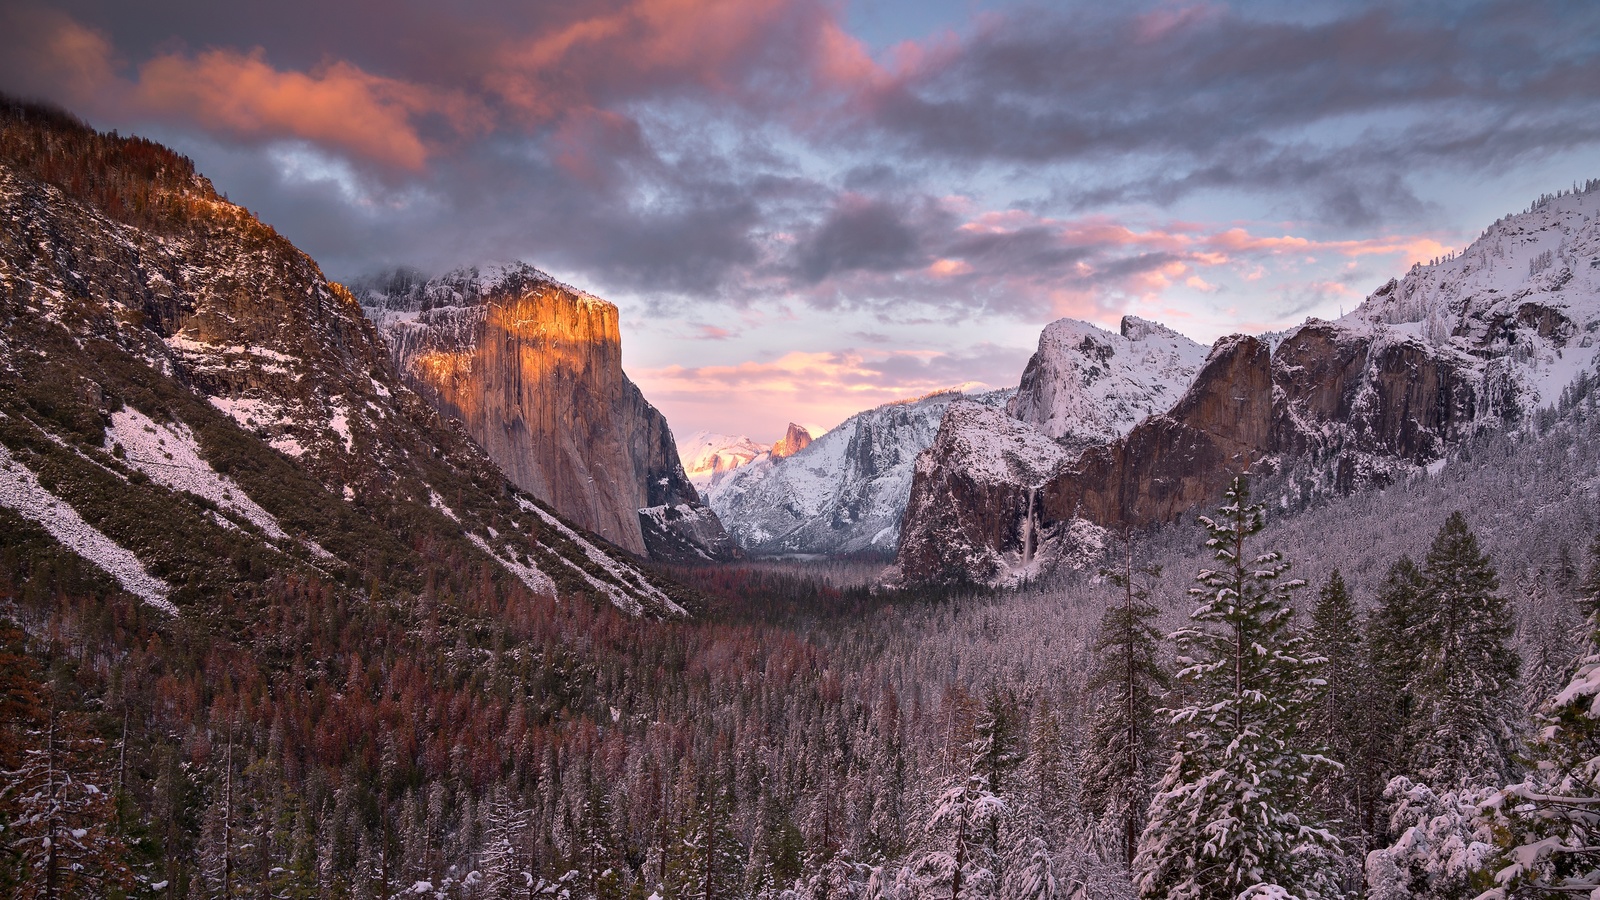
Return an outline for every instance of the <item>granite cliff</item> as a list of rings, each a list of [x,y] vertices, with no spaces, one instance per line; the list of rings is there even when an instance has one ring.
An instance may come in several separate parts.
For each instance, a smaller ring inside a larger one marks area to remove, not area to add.
[[[547,502],[564,515],[636,555],[677,561],[730,558],[733,544],[685,474],[668,423],[622,371],[618,310],[613,304],[563,284],[526,264],[457,271],[432,281],[401,272],[354,284],[364,309],[387,339],[395,364],[409,385],[447,417],[458,421],[519,487]]]

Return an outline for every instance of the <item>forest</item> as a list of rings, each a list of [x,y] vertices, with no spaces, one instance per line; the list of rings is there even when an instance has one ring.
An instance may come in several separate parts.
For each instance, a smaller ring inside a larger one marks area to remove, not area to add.
[[[1264,478],[1232,481],[1229,500],[1195,523],[1108,539],[1100,566],[1007,591],[876,589],[864,562],[768,562],[670,571],[706,598],[693,621],[634,620],[608,606],[538,597],[500,570],[431,546],[416,546],[417,594],[276,574],[236,609],[209,604],[172,619],[142,604],[21,517],[0,510],[0,770],[0,894],[19,897],[352,897],[782,900],[1545,896],[1593,890],[1600,859],[1592,834],[1600,768],[1597,533],[1600,406],[1583,384],[1520,432],[1487,434],[1467,444],[1443,470],[1367,494],[1297,509]]]

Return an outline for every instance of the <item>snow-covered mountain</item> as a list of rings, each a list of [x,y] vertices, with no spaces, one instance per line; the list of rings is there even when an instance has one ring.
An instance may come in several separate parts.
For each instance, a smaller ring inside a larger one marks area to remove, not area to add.
[[[1394,337],[1417,337],[1432,346],[1449,349],[1476,363],[1491,395],[1515,408],[1503,410],[1512,417],[1554,402],[1580,371],[1592,366],[1600,333],[1600,181],[1593,181],[1584,190],[1544,197],[1524,212],[1499,219],[1463,252],[1425,266],[1416,265],[1402,278],[1388,282],[1338,323],[1351,329],[1387,327]]]
[[[729,435],[701,430],[678,442],[679,453],[685,470],[690,480],[704,497],[709,497],[730,472],[770,452],[771,445],[762,444],[744,435]]]
[[[709,493],[710,504],[740,547],[750,552],[823,554],[868,551],[891,552],[896,545],[917,456],[932,443],[946,409],[964,395],[949,390],[913,400],[890,403],[855,415],[785,459],[764,455],[732,470]],[[1010,392],[995,392],[970,398],[993,407],[1004,404]]]
[[[906,578],[1009,581],[1071,556],[1086,527],[1144,526],[1170,521],[1214,500],[1229,473],[1246,468],[1266,477],[1284,505],[1385,485],[1441,458],[1478,429],[1514,426],[1549,404],[1582,372],[1594,373],[1600,328],[1600,181],[1580,191],[1543,198],[1525,211],[1498,221],[1462,253],[1419,266],[1376,291],[1357,309],[1336,322],[1310,320],[1285,334],[1258,338],[1234,335],[1216,342],[1176,404],[1141,421],[1123,415],[1117,438],[1062,461],[1044,478],[1050,454],[1040,453],[1009,476],[983,479],[967,473],[989,472],[976,461],[994,455],[982,435],[942,434],[918,468],[897,559]],[[1045,431],[1066,435],[1085,412],[1065,412],[1078,398],[1043,400],[1044,391],[1020,391],[1010,409]],[[1092,359],[1100,347],[1059,322],[1041,339],[1041,354],[1081,345]],[[998,441],[1006,432],[968,416],[947,419],[949,429],[987,429]],[[1143,325],[1124,322],[1124,337]],[[1048,371],[1037,356],[1029,371]]]
[[[1206,347],[1162,325],[1132,316],[1125,316],[1119,333],[1113,334],[1091,324],[1068,318],[1049,324],[1041,334],[1038,349],[1027,365],[1016,394],[1005,410],[1013,418],[1072,448],[1104,443],[1127,433],[1135,424],[1150,415],[1170,408],[1189,386],[1208,352]]]

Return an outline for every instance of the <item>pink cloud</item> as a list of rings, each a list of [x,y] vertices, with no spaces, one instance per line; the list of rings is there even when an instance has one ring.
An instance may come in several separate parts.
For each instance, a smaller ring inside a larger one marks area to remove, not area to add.
[[[144,63],[133,91],[136,101],[153,112],[186,117],[245,138],[293,137],[341,149],[361,158],[413,170],[422,168],[431,152],[414,121],[421,116],[440,116],[459,132],[470,132],[487,126],[485,110],[463,94],[373,75],[345,62],[331,62],[306,73],[278,70],[268,63],[260,49],[247,54],[215,49],[190,57],[169,54]]]

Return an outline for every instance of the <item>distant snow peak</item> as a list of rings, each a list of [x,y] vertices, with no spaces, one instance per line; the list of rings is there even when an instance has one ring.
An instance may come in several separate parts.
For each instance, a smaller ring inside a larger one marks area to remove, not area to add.
[[[678,443],[681,461],[690,480],[703,496],[707,496],[736,468],[749,464],[759,458],[764,458],[771,448],[744,435],[730,435],[701,431],[690,435]]]
[[[963,396],[947,390],[918,400],[893,402],[857,414],[812,441],[793,457],[778,460],[769,454],[733,469],[708,495],[708,501],[741,548],[753,553],[815,553],[890,552],[896,547],[917,457],[932,443],[947,408]],[[1003,405],[1010,392],[994,392],[965,398],[992,407]]]

